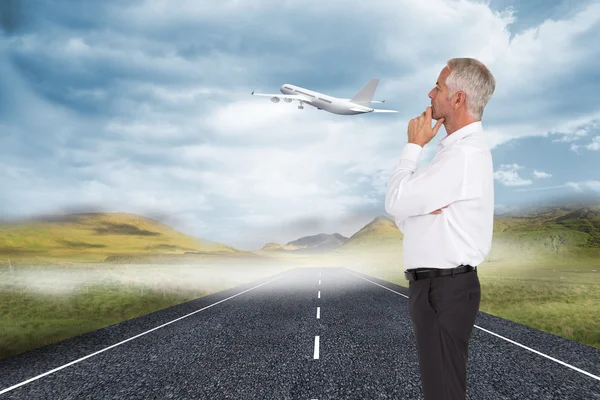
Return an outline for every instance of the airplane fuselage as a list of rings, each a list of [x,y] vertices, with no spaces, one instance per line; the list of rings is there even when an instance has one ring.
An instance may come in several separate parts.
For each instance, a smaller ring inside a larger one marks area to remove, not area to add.
[[[285,84],[280,87],[281,93],[288,95],[304,96],[308,101],[302,104],[307,104],[319,109],[322,109],[335,114],[344,115],[351,115],[367,113],[374,110],[371,108],[359,105],[346,100],[330,96],[293,85]]]

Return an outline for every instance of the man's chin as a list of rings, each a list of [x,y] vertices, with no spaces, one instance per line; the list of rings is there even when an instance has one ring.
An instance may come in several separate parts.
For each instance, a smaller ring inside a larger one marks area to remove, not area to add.
[[[432,106],[432,119],[434,120],[438,120],[439,118],[436,114],[436,112],[434,108]]]

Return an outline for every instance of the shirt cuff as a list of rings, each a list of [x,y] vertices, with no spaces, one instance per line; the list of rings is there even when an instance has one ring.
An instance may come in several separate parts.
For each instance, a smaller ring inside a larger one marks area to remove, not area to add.
[[[423,148],[419,145],[414,143],[407,143],[402,150],[398,164],[399,167],[406,167],[410,168],[414,172],[416,170],[416,166]]]

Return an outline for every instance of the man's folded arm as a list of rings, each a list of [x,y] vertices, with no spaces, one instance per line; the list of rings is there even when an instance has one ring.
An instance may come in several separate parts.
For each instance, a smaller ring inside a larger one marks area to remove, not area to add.
[[[401,157],[388,182],[385,204],[386,211],[400,221],[413,216],[425,215],[455,202],[479,196],[478,189],[482,183],[471,181],[477,175],[476,171],[469,171],[469,169],[481,169],[482,165],[480,161],[481,153],[473,153],[468,156],[462,152],[450,150],[415,174],[416,166],[420,150],[414,147],[419,145],[408,143],[411,147],[402,151]]]

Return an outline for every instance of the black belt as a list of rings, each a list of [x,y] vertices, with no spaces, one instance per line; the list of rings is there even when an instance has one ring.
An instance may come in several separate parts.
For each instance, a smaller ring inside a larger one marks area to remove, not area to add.
[[[410,269],[405,271],[405,278],[409,281],[414,281],[420,279],[433,278],[433,277],[453,275],[469,272],[474,270],[477,268],[469,265],[461,265],[451,269],[429,268]]]

